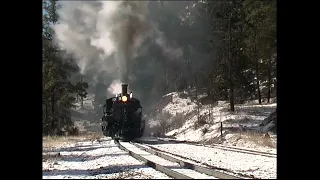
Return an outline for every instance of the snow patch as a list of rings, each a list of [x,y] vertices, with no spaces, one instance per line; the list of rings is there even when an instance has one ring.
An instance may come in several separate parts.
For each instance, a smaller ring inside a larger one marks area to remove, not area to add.
[[[254,176],[255,178],[270,179],[268,178],[274,179],[277,177],[276,168],[277,158],[268,157],[250,154],[229,151],[218,149],[206,147],[198,146],[183,144],[161,144],[157,145],[151,145],[162,150],[179,155],[190,158],[197,161],[213,166],[229,170],[235,173],[239,173],[244,174],[250,176]]]
[[[170,177],[151,168],[131,156],[126,152],[119,149],[113,141],[107,138],[105,138],[99,141],[89,141],[74,143],[56,149],[52,152],[59,152],[61,155],[53,159],[48,159],[43,162],[43,179],[66,179],[64,178],[73,179],[96,179],[105,178],[109,179],[118,178],[151,179],[170,179]],[[44,155],[49,152],[44,149]]]
[[[257,132],[257,134],[260,130],[259,124],[271,113],[275,111],[277,105],[276,103],[264,104],[260,105],[257,100],[252,101],[248,101],[243,104],[235,105],[235,112],[229,112],[229,102],[225,101],[218,101],[213,105],[199,105],[199,115],[198,112],[198,106],[195,101],[191,101],[191,97],[180,95],[185,93],[172,92],[162,97],[172,96],[172,102],[169,102],[163,109],[158,112],[163,113],[167,113],[171,116],[164,120],[172,130],[167,130],[166,136],[174,137],[179,140],[195,141],[205,143],[221,143],[227,145],[252,148],[252,147],[266,150],[275,149],[276,145],[276,135],[272,135],[268,143],[260,143],[263,135],[252,134],[254,135],[246,134],[247,131]],[[156,116],[148,121],[149,126],[155,129],[163,128],[160,122],[161,120]],[[176,121],[178,115],[183,116],[183,123],[180,127],[172,128]],[[198,122],[198,114],[204,124],[195,126]],[[221,136],[221,121],[223,126],[222,137]],[[199,99],[207,95],[203,94],[198,96]],[[272,98],[271,101],[272,102],[277,98]]]

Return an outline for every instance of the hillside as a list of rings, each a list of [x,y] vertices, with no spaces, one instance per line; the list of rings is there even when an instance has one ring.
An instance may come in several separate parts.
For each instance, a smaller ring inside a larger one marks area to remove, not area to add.
[[[219,143],[227,145],[251,148],[271,151],[275,149],[277,136],[275,132],[268,132],[267,137],[264,131],[264,126],[261,125],[264,119],[268,117],[271,113],[275,111],[277,105],[275,102],[268,104],[264,103],[260,106],[257,101],[251,101],[235,105],[235,113],[228,111],[229,103],[224,101],[219,101],[212,105],[197,105],[196,102],[200,101],[206,95],[201,95],[195,98],[189,97],[186,92],[182,93],[174,92],[164,96],[155,108],[157,108],[153,114],[149,115],[148,124],[146,135],[158,136],[174,138],[180,140],[194,141],[206,144]],[[221,122],[223,127],[222,132],[222,137],[220,132]],[[271,102],[276,100],[275,98]]]

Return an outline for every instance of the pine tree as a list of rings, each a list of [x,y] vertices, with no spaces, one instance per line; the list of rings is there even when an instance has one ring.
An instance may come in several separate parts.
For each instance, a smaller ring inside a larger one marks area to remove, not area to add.
[[[68,130],[73,124],[71,120],[70,108],[74,107],[73,102],[74,104],[75,99],[73,95],[77,89],[69,80],[70,75],[77,72],[78,69],[74,62],[72,58],[62,58],[63,51],[58,48],[53,42],[54,32],[52,27],[57,21],[58,17],[56,13],[58,6],[55,1],[51,0],[52,1],[43,1],[43,31],[42,35],[43,41],[43,64],[42,68],[43,74],[43,131],[44,134],[59,134],[63,129]],[[85,97],[86,94],[84,89],[88,86],[82,82],[81,91],[81,96]]]
[[[268,92],[267,96],[268,102],[270,101],[271,93],[272,80],[275,76],[275,71],[276,43],[276,1],[265,1],[246,0],[244,3],[244,9],[245,11],[247,24],[245,26],[247,34],[247,39],[246,41],[248,53],[252,59],[254,59],[256,79],[258,93],[259,99],[259,103],[261,103],[261,98],[260,87],[259,81],[267,79],[268,85]]]
[[[88,87],[88,83],[83,81],[83,77],[81,75],[80,80],[80,81],[76,83],[76,85],[77,97],[79,97],[81,102],[81,108],[83,108],[83,101],[85,97],[86,99],[88,92],[87,94],[86,90]]]

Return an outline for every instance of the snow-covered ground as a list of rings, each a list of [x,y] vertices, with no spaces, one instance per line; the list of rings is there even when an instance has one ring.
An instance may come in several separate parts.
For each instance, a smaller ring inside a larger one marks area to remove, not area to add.
[[[150,145],[163,150],[169,152],[189,158],[212,166],[229,170],[235,173],[244,174],[248,176],[252,176],[255,178],[270,179],[275,179],[277,174],[276,168],[277,158],[275,157],[268,157],[257,155],[235,152],[212,148],[183,144],[175,144],[170,143],[166,144]]]
[[[131,156],[126,152],[119,149],[113,141],[107,138],[103,138],[102,140],[77,142],[77,143],[62,144],[57,148],[49,150],[44,148],[43,153],[43,179],[50,179],[74,178],[79,179],[112,179],[117,178],[126,179],[130,178],[139,179],[170,179],[170,177],[151,168],[145,165]],[[60,153],[60,156],[48,157],[47,153]]]
[[[57,144],[50,148],[44,148],[43,153],[43,179],[63,179],[67,178],[88,179],[114,178],[155,179],[171,179],[168,176],[149,167],[144,165],[144,163],[137,160],[124,151],[118,148],[114,142],[108,138],[97,139],[95,140],[82,140],[78,142],[69,143],[65,142],[59,145]],[[150,145],[162,150],[176,154],[219,168],[226,169],[236,174],[238,173],[243,175],[252,176],[255,178],[276,178],[276,158],[229,151],[219,149],[183,144],[174,144],[168,143],[166,144]],[[156,160],[156,157],[152,157],[152,160]]]
[[[127,142],[124,142],[120,144],[122,145],[131,151],[137,154],[138,154],[144,158],[168,169],[172,170],[176,172],[190,177],[194,179],[217,179],[216,177],[210,176],[207,175],[190,169],[181,167],[179,163],[170,161],[158,156],[145,151]]]
[[[236,111],[232,113],[228,111],[229,102],[219,101],[214,105],[199,105],[200,117],[205,123],[201,124],[197,124],[198,111],[198,106],[195,101],[186,96],[182,96],[175,92],[172,92],[164,97],[172,96],[169,103],[165,103],[154,118],[149,119],[148,124],[153,130],[157,131],[161,125],[160,121],[164,121],[172,128],[166,132],[166,136],[172,138],[179,140],[183,140],[194,141],[205,144],[213,144],[218,143],[222,145],[234,146],[261,151],[276,153],[276,134],[270,133],[270,138],[265,138],[259,132],[259,125],[270,113],[275,111],[276,107],[276,103],[259,105],[254,101],[235,106]],[[73,142],[67,142],[52,149],[48,149],[44,148],[43,174],[43,178],[47,179],[68,178],[146,178],[150,179],[159,178],[171,178],[166,175],[146,166],[141,162],[137,160],[118,148],[111,139],[103,138],[102,141],[93,140],[89,141]],[[276,158],[236,152],[214,148],[182,144],[167,144],[152,145],[163,150],[193,159],[214,166],[234,171],[241,174],[252,175],[256,178],[276,178]],[[86,131],[91,126],[97,126],[100,132],[99,120],[92,119],[93,108],[92,103],[94,96],[90,95],[84,102],[84,108],[80,108],[80,103],[77,103],[78,107],[74,109],[72,118],[76,125]],[[49,151],[61,153],[56,157],[50,157],[46,155]],[[221,138],[220,131],[221,121],[223,125],[223,134]],[[245,129],[252,129],[252,131],[242,131]],[[159,119],[165,112],[167,115]],[[199,99],[205,95],[199,95]]]
[[[165,136],[179,140],[184,140],[197,142],[203,144],[218,144],[246,149],[273,153],[276,154],[276,146],[277,134],[269,133],[270,137],[265,137],[261,130],[260,123],[267,117],[276,110],[277,103],[263,103],[260,106],[257,101],[258,100],[246,102],[242,104],[235,105],[235,112],[228,111],[229,107],[229,103],[225,101],[219,101],[213,105],[202,105],[198,106],[196,102],[189,97],[181,95],[182,93],[173,92],[163,97],[167,99],[170,95],[173,99],[160,109],[156,115],[147,121],[150,128],[156,135],[158,130],[163,130],[166,123],[171,129],[167,130]],[[160,149],[196,160],[209,165],[234,171],[236,173],[240,173],[248,175],[252,175],[256,178],[276,178],[276,158],[272,157],[236,152],[215,148],[182,144],[164,143],[166,144],[151,145]],[[198,124],[198,115],[202,120],[202,124]],[[197,99],[203,98],[205,95],[198,95]],[[221,121],[223,128],[221,137]],[[272,102],[277,99],[272,99]]]
[[[277,105],[276,103],[264,104],[260,105],[254,101],[246,102],[245,104],[235,105],[235,112],[233,113],[229,111],[229,103],[225,101],[219,101],[214,105],[203,105],[199,106],[199,117],[206,122],[196,127],[198,116],[198,105],[188,97],[181,97],[181,93],[173,92],[163,97],[172,96],[172,101],[165,105],[158,115],[148,120],[150,130],[155,131],[161,128],[161,121],[167,121],[162,124],[169,124],[169,127],[173,127],[174,122],[181,121],[180,126],[167,131],[166,136],[174,137],[179,140],[186,140],[199,142],[207,144],[220,143],[225,145],[252,148],[256,150],[266,151],[275,150],[276,148],[276,134],[270,134],[270,138],[264,138],[263,134],[259,133],[260,128],[259,125],[269,114],[275,111]],[[221,125],[221,121],[223,126],[222,137],[220,131]],[[162,114],[166,114],[165,118],[159,118]],[[200,94],[198,98],[204,97]],[[246,129],[250,129],[250,131],[243,131]]]

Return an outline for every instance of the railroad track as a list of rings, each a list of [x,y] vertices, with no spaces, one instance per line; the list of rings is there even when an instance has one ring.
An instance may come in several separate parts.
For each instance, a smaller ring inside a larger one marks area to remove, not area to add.
[[[215,148],[235,152],[243,153],[257,155],[265,156],[266,157],[277,158],[277,154],[268,152],[259,151],[248,149],[247,149],[236,147],[221,145],[217,144],[209,145],[200,144],[196,142],[188,141],[184,141],[169,139],[164,139],[158,138],[158,141],[168,142],[179,143],[187,144],[191,145],[207,147],[211,148]],[[149,143],[149,141],[142,141],[145,143]],[[157,143],[156,141],[155,144]]]
[[[164,173],[173,178],[178,179],[218,179],[216,178],[223,179],[241,179],[241,178],[221,172],[216,170],[201,166],[188,162],[182,158],[177,158],[164,152],[150,148],[148,146],[140,144],[136,142],[124,142],[115,140],[115,142],[119,147],[121,149],[128,152],[133,157],[144,162],[149,166],[160,172]]]
[[[167,154],[184,159],[192,161],[205,166],[212,169],[230,173],[230,174],[234,174],[242,178],[258,179],[262,179],[260,178],[258,178],[252,175],[249,175],[237,172],[237,173],[225,168],[218,167],[211,165],[210,164],[199,161],[198,160],[183,156],[179,155],[180,154],[173,153],[163,150],[160,149],[153,146],[152,146],[145,144],[140,144],[148,147],[154,150],[158,152],[158,153],[162,153],[160,152]],[[143,141],[138,140],[139,143],[143,143]]]

